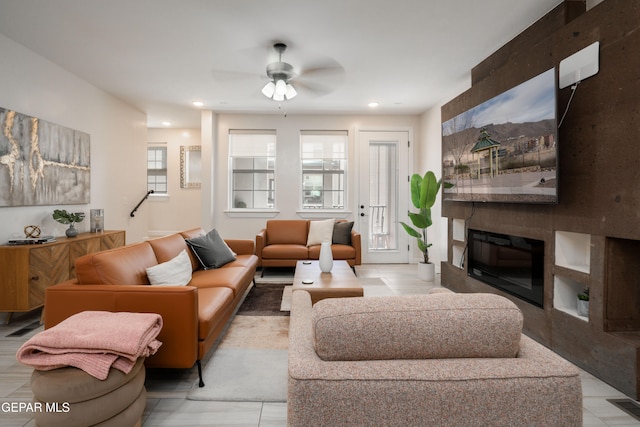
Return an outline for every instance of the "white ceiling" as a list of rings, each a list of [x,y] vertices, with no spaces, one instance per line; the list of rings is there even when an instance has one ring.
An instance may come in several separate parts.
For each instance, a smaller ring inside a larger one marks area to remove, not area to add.
[[[372,100],[380,102],[375,114],[418,114],[441,102],[449,100],[470,86],[470,69],[559,4],[563,0],[269,0],[0,0],[0,32],[65,69],[147,113],[149,127],[159,127],[162,121],[171,121],[173,127],[200,127],[200,111],[190,104],[195,100],[204,101],[204,108],[224,112],[369,114],[373,111],[366,105]],[[290,46],[282,57],[302,75],[293,81],[300,94],[292,100],[279,103],[265,98],[260,91],[266,80],[265,66],[278,58],[272,47],[274,42],[283,42]],[[331,66],[332,72],[304,73],[318,66]]]

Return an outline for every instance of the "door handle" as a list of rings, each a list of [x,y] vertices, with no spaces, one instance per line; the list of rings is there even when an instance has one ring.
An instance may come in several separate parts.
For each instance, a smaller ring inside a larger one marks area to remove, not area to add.
[[[363,217],[365,216],[365,213],[361,213],[360,216]]]

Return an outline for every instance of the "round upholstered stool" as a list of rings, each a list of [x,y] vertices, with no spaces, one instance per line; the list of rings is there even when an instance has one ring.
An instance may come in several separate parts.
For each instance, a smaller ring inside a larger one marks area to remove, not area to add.
[[[37,425],[43,427],[54,426],[77,427],[88,426],[139,426],[146,402],[144,358],[139,358],[130,373],[126,374],[116,369],[111,369],[106,380],[100,380],[77,368],[69,367],[46,371],[34,371],[31,378],[31,386],[34,397],[34,403],[39,403],[42,410],[33,413]]]

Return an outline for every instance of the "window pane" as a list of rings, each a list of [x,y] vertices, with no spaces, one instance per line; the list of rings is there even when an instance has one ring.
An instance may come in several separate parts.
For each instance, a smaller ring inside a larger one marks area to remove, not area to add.
[[[166,157],[167,147],[148,147],[147,152],[147,186],[148,190],[152,190],[156,193],[167,193],[167,172]]]
[[[230,175],[230,188],[232,209],[273,209],[275,205],[275,152],[276,146],[275,131],[231,130],[229,134],[229,150],[231,170]]]
[[[253,172],[244,173],[234,172],[233,177],[233,189],[238,190],[251,191],[253,188]]]
[[[254,187],[252,187],[256,190],[269,190],[269,182],[273,180],[273,174],[271,173],[255,173],[254,176]]]
[[[301,136],[302,189],[302,209],[344,209],[345,188],[346,184],[345,180],[347,163],[346,157],[348,138],[347,131],[302,131]]]
[[[254,167],[254,159],[252,158],[234,158],[233,161],[233,169],[236,170],[252,170]]]
[[[274,169],[274,165],[275,163],[273,158],[259,157],[257,158],[253,158],[254,162],[254,168],[258,170],[272,170]]]
[[[234,191],[233,204],[233,208],[253,208],[252,197],[253,191]]]

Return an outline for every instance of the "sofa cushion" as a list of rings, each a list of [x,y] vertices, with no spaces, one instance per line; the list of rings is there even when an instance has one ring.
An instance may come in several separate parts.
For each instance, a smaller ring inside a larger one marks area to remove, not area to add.
[[[225,287],[231,289],[235,297],[246,290],[247,283],[250,283],[255,272],[243,267],[229,267],[225,266],[221,268],[206,270],[199,270],[193,273],[191,282],[188,284],[199,289],[215,287]]]
[[[345,260],[354,259],[356,256],[356,251],[354,247],[346,245],[332,244],[332,258],[335,260]],[[320,252],[321,245],[316,245],[308,248],[309,253],[308,258],[312,260],[318,260]]]
[[[221,237],[215,228],[205,235],[185,240],[198,259],[204,269],[218,268],[229,262],[235,260],[235,255]]]
[[[191,281],[192,273],[192,265],[186,250],[184,249],[175,257],[168,261],[146,269],[148,278],[151,285],[157,285],[161,286],[166,285],[173,285],[182,286],[186,285]]]
[[[296,260],[307,259],[309,255],[309,248],[303,245],[291,244],[275,244],[264,247],[262,251],[262,259],[289,259]]]
[[[207,339],[214,329],[219,326],[220,322],[226,322],[227,318],[223,315],[232,306],[234,298],[234,294],[231,289],[224,287],[218,287],[216,288],[203,288],[198,290],[198,325],[198,336],[199,340],[203,340]]]
[[[335,244],[347,245],[351,245],[351,233],[354,223],[354,222],[339,221],[335,223],[332,236],[332,243]]]
[[[88,254],[78,258],[75,262],[75,272],[78,284],[138,285],[149,285],[146,269],[158,263],[153,250],[147,241],[134,244],[110,250]]]
[[[366,360],[421,359],[515,357],[518,352],[523,320],[521,312],[513,302],[494,294],[473,294],[442,293],[430,295],[327,299],[319,301],[314,305],[312,319],[315,351],[322,360]]]
[[[335,219],[327,219],[329,220],[314,221],[310,221],[309,226],[309,230],[306,245],[307,247],[315,245],[319,245],[323,242],[331,242],[332,240]]]
[[[148,240],[148,242],[151,246],[155,254],[158,263],[164,263],[174,258],[183,250],[189,250],[184,237],[183,237],[178,233]]]
[[[268,220],[266,226],[267,245],[280,244],[289,244],[306,245],[308,232],[308,220]]]

